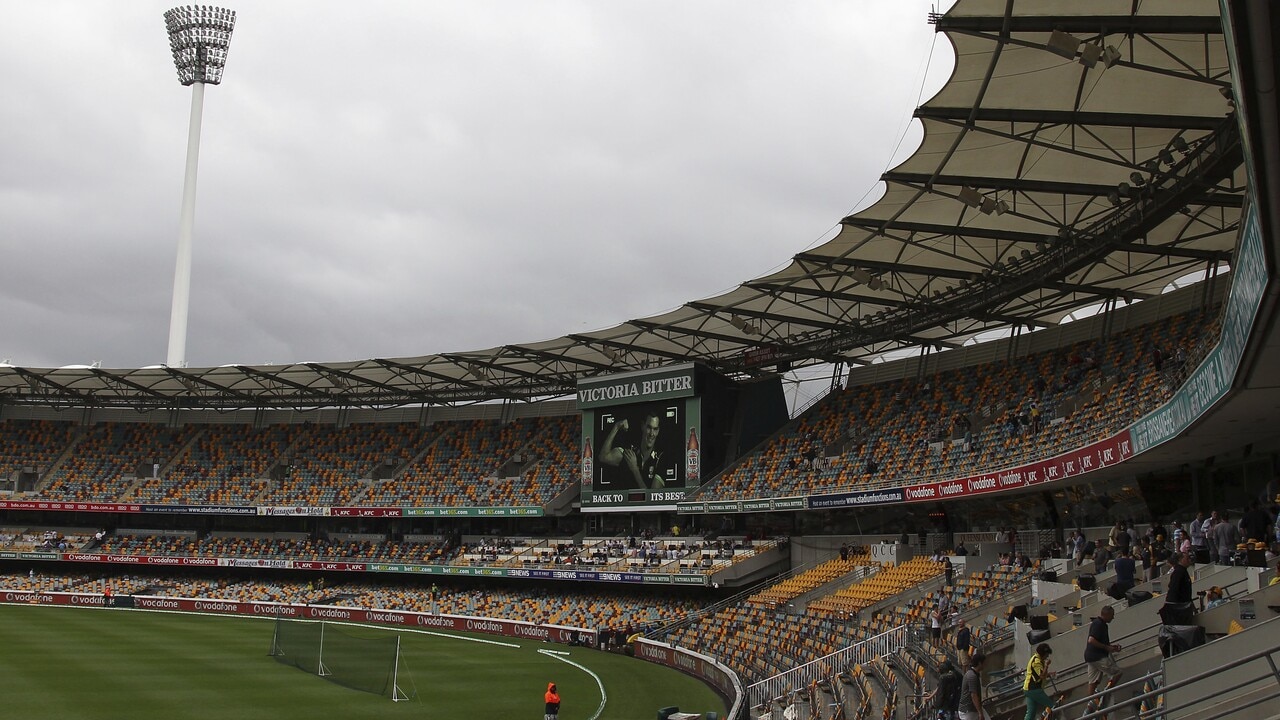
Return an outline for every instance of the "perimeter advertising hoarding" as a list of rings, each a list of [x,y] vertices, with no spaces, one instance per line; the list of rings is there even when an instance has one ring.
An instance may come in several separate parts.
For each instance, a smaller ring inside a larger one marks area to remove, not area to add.
[[[195,599],[137,595],[124,597],[132,601],[133,609],[153,611],[240,615],[308,620],[323,620],[472,632],[559,643],[596,645],[596,631],[585,628],[470,616],[434,614],[413,611],[369,609],[338,606],[300,605],[261,601],[242,601],[218,599]],[[102,594],[29,591],[0,591],[0,603],[63,606],[103,606],[107,604]]]
[[[784,498],[694,502],[680,503],[678,510],[683,514],[758,512],[782,510],[825,509],[958,499],[1000,491],[1011,491],[1063,480],[1122,462],[1134,456],[1135,451],[1128,429],[1111,437],[1049,459],[991,473],[950,480],[871,490]]]
[[[710,656],[682,648],[638,637],[635,643],[635,656],[640,659],[678,669],[714,686],[728,698],[734,700],[734,706],[737,707],[737,701],[742,695],[741,681],[733,671]]]
[[[675,510],[675,504],[700,483],[704,440],[695,364],[687,363],[654,370],[639,371],[581,380],[577,390],[578,407],[582,412],[582,447],[580,451],[581,507],[586,512],[630,511],[638,509]]]

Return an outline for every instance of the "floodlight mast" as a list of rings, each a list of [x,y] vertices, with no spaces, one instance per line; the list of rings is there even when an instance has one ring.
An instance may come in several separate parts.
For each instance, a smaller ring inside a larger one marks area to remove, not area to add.
[[[172,305],[167,358],[167,365],[174,368],[187,366],[185,355],[192,258],[192,245],[202,112],[205,84],[221,84],[236,16],[235,11],[209,6],[188,6],[171,9],[164,14],[172,55],[180,83],[184,86],[192,86],[192,101]]]

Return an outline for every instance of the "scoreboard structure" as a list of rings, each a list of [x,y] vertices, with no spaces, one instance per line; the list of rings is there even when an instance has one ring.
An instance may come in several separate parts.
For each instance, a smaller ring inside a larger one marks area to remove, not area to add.
[[[581,506],[584,511],[672,510],[704,477],[705,438],[701,394],[708,372],[691,362],[659,368],[584,379],[578,382],[577,401],[582,414],[581,481]]]

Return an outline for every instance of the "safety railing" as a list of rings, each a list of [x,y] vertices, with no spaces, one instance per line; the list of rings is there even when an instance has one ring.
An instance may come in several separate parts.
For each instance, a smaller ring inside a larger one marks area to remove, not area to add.
[[[841,650],[748,686],[747,697],[751,706],[765,705],[818,681],[826,680],[855,665],[868,663],[872,660],[892,653],[904,646],[909,636],[909,626],[903,625],[862,641]]]

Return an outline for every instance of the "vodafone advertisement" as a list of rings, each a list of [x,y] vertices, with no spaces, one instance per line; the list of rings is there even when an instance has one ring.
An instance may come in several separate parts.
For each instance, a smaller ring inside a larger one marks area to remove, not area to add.
[[[737,686],[737,678],[730,670],[711,658],[682,648],[638,638],[635,643],[635,657],[680,670],[714,686],[728,697],[735,698],[741,696],[741,688]]]
[[[114,555],[87,553],[63,553],[60,558],[65,561],[78,562],[88,562],[131,565],[172,566],[189,566],[216,567],[224,564],[218,558],[174,556],[136,556]]]
[[[365,623],[448,631],[471,632],[567,644],[573,643],[595,645],[595,631],[565,626],[536,624],[518,621],[390,610],[372,610],[333,606],[319,606],[209,599],[190,599],[134,595],[132,599],[134,609],[290,618],[294,619]],[[104,597],[99,594],[20,591],[0,591],[0,603],[63,606],[104,606]]]
[[[1126,430],[1112,437],[1050,459],[992,473],[938,482],[914,485],[903,488],[903,501],[918,502],[961,498],[994,492],[1020,489],[1063,480],[1122,462],[1133,456],[1130,432]]]

